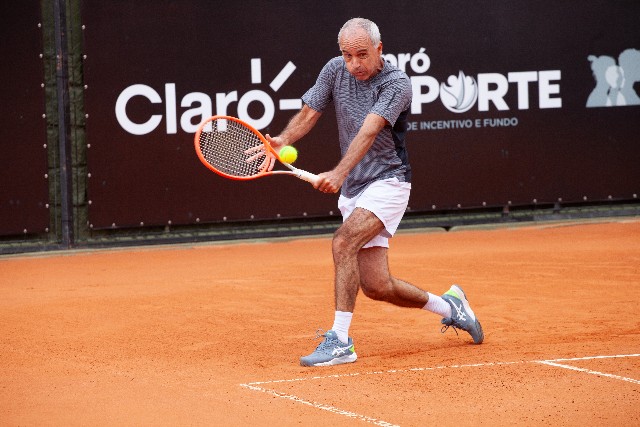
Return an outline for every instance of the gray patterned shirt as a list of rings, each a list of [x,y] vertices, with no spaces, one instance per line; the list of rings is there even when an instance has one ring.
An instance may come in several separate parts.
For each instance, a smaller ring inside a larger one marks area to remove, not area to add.
[[[342,186],[341,193],[346,197],[351,198],[357,195],[374,181],[396,177],[402,182],[411,182],[411,172],[405,142],[408,115],[412,97],[412,91],[410,79],[405,73],[386,61],[382,70],[372,78],[366,81],[359,81],[348,72],[342,56],[331,59],[323,68],[314,86],[305,93],[302,98],[303,102],[315,111],[322,112],[330,102],[334,102],[338,126],[341,151],[343,156],[363,124],[366,116],[371,113],[381,116],[389,123],[376,137],[372,146],[361,160],[350,173]]]

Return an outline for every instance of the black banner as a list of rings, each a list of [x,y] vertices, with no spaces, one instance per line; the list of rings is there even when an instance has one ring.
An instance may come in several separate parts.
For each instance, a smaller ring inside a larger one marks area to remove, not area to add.
[[[49,225],[46,134],[44,112],[44,72],[42,54],[42,28],[40,18],[39,2],[32,1],[12,2],[3,5],[0,17],[0,55],[2,59],[0,63],[0,163],[0,235],[11,235],[39,233],[46,232]]]
[[[336,215],[336,197],[318,193],[307,184],[289,177],[270,177],[251,182],[233,182],[213,174],[200,164],[193,150],[193,134],[200,120],[214,114],[227,114],[248,120],[265,133],[277,134],[301,105],[300,99],[327,60],[338,55],[337,32],[350,16],[367,16],[380,26],[386,59],[404,69],[413,81],[414,97],[410,118],[409,153],[413,172],[412,211],[562,202],[585,202],[635,199],[639,190],[640,72],[640,3],[633,1],[585,1],[579,5],[553,1],[435,2],[278,2],[274,4],[251,1],[217,4],[198,1],[84,1],[82,11],[85,34],[85,71],[88,151],[90,223],[96,228]],[[300,154],[297,165],[315,173],[328,170],[340,159],[334,113],[327,110],[314,130],[297,144]]]

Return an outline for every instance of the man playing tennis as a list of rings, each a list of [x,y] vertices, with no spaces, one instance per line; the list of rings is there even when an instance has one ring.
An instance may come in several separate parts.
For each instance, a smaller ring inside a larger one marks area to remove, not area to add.
[[[265,136],[276,151],[299,140],[311,130],[328,104],[334,102],[338,125],[342,159],[334,169],[320,174],[315,188],[326,193],[341,192],[338,203],[344,222],[334,234],[332,247],[335,269],[335,315],[333,327],[323,335],[324,339],[314,352],[300,359],[302,366],[324,366],[353,362],[357,359],[352,340],[348,333],[359,288],[368,297],[400,306],[424,309],[442,315],[443,328],[454,327],[468,332],[477,345],[483,341],[483,331],[462,290],[454,284],[441,298],[390,275],[388,265],[388,239],[393,236],[408,205],[411,175],[405,143],[406,124],[412,97],[411,81],[405,73],[383,60],[380,33],[375,23],[361,18],[354,18],[345,23],[338,35],[338,42],[342,55],[332,59],[324,66],[314,86],[304,94],[302,108],[290,121],[282,133],[275,137]]]

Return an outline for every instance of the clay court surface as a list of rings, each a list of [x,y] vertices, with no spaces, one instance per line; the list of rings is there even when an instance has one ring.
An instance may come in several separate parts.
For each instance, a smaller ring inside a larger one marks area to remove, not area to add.
[[[302,368],[297,359],[316,348],[315,329],[331,327],[333,317],[331,237],[205,245],[184,245],[0,257],[0,426],[186,425],[191,426],[238,425],[399,425],[403,426],[518,425],[640,425],[640,218],[539,224],[527,226],[440,232],[416,231],[397,235],[391,242],[390,263],[393,274],[440,295],[453,283],[461,284],[485,329],[485,343],[476,347],[466,333],[440,332],[439,317],[421,310],[401,309],[360,296],[351,331],[359,358],[356,363],[326,368]]]

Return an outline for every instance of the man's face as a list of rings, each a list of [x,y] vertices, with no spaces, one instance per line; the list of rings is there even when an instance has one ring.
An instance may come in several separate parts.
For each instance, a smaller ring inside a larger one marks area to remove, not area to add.
[[[366,31],[358,28],[344,32],[340,41],[340,48],[348,71],[358,80],[363,81],[367,80],[377,74],[380,70],[382,66],[381,58],[382,50],[382,43],[380,42],[377,47],[373,45]]]

